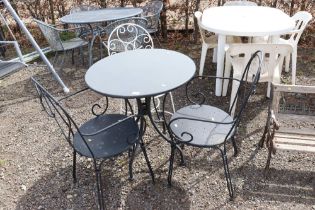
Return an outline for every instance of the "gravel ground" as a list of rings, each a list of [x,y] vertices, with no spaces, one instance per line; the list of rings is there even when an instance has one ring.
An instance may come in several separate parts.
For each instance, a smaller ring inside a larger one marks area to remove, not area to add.
[[[224,177],[223,166],[218,151],[185,147],[184,153],[186,163],[185,167],[179,166],[179,160],[175,164],[173,179],[173,187],[169,188],[167,182],[168,159],[170,152],[169,145],[162,139],[158,135],[149,124],[145,137],[148,152],[157,180],[155,185],[152,184],[143,155],[139,154],[136,158],[134,166],[134,181],[128,181],[127,154],[105,162],[102,173],[105,205],[107,209],[259,209],[315,209],[315,155],[311,154],[279,151],[272,160],[269,179],[263,176],[267,153],[266,149],[257,150],[256,146],[262,134],[267,112],[268,101],[265,97],[265,85],[260,85],[257,94],[251,100],[241,125],[236,140],[241,153],[236,157],[232,156],[233,150],[229,145],[228,154],[230,167],[233,180],[236,190],[236,197],[234,201],[229,200],[228,194]],[[63,95],[61,88],[53,81],[51,76],[42,66],[30,65],[29,67],[0,80],[0,116],[1,120],[0,139],[0,209],[96,209],[95,181],[91,161],[84,158],[79,158],[77,170],[78,174],[78,183],[74,185],[72,181],[72,150],[61,135],[55,122],[42,111],[29,77],[34,74],[55,96],[59,97]],[[87,91],[65,102],[65,106],[77,122],[81,123],[91,117],[90,109],[94,102],[102,103],[103,97],[91,91]],[[299,53],[298,74],[298,84],[314,84],[315,72],[315,58],[314,49],[300,49]],[[68,65],[62,72],[62,77],[73,91],[84,87],[84,74],[87,68],[78,62],[75,66]],[[171,46],[185,46],[184,48],[172,47],[190,56],[199,64],[200,46],[184,43],[176,43]],[[178,108],[185,103],[183,99],[184,89],[180,88],[173,92]],[[110,112],[118,112],[120,100],[111,99]],[[214,64],[206,63],[205,74],[214,74]],[[288,80],[289,76],[285,74],[283,80]],[[208,61],[212,60],[209,55]]]

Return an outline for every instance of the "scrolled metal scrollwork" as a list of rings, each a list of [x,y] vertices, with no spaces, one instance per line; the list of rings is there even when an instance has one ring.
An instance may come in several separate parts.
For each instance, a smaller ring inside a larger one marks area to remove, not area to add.
[[[93,105],[91,110],[93,115],[98,116],[102,115],[107,111],[108,107],[108,99],[109,98],[105,97],[106,100],[105,105],[102,109],[102,106],[101,105],[97,103]],[[96,112],[98,112],[97,109],[101,109],[103,110],[99,113]]]
[[[138,49],[150,49],[154,47],[153,45],[153,41],[150,35],[146,30],[146,29],[139,25],[132,23],[126,23],[118,26],[113,30],[109,37],[108,42],[108,51],[109,55],[112,55],[121,52]]]
[[[205,103],[206,99],[206,98],[205,94],[200,91],[199,91],[194,88],[190,88],[190,86],[194,83],[193,80],[192,80],[187,83],[185,91],[187,99],[189,102],[197,105],[201,105]],[[204,78],[202,77],[195,77],[198,78]],[[196,90],[198,92],[195,92]],[[192,92],[193,90],[194,92]]]

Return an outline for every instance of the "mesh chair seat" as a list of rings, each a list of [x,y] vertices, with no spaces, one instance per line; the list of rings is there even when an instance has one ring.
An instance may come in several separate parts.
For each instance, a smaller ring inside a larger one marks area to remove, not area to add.
[[[69,50],[77,48],[88,44],[88,42],[80,38],[75,38],[65,41],[62,42],[62,43],[64,50]]]
[[[234,133],[234,131],[229,133],[233,125],[231,122],[233,122],[233,118],[227,113],[219,108],[207,105],[191,105],[180,109],[172,116],[171,120],[176,118],[185,117],[194,118],[200,120],[204,119],[207,120],[211,119],[211,120],[219,122],[229,123],[231,124],[220,124],[198,121],[189,120],[185,119],[179,119],[174,122],[171,126],[172,131],[175,135],[180,137],[181,141],[186,142],[191,145],[199,147],[209,147],[217,145],[224,143],[227,135],[229,134],[228,138],[229,140]],[[189,133],[193,136],[192,140],[190,135],[181,134],[185,132]]]

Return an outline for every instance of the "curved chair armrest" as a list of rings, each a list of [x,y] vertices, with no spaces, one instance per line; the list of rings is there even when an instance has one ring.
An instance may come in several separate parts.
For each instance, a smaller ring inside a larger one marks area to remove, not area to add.
[[[131,115],[127,117],[114,123],[111,125],[103,128],[95,132],[91,133],[84,133],[80,132],[82,136],[94,136],[106,131],[122,123],[123,122],[124,122],[132,118],[141,117],[138,115]]]

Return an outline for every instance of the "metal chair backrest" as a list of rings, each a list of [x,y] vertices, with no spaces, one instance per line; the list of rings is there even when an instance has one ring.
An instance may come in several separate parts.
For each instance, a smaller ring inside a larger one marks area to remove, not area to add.
[[[57,51],[61,51],[65,48],[63,48],[62,41],[59,34],[59,30],[56,28],[42,21],[34,19],[35,23],[36,22],[44,36],[50,46],[52,50]]]
[[[51,95],[35,78],[31,77],[31,79],[36,89],[39,96],[40,102],[44,110],[48,115],[50,117],[54,118],[58,125],[61,131],[61,132],[71,147],[75,149],[73,141],[74,137],[75,134],[78,133],[84,142],[90,153],[93,158],[95,157],[93,153],[86,140],[80,131],[79,128],[73,119],[68,113],[62,106],[60,102]]]
[[[107,43],[108,51],[108,55],[112,55],[121,52],[138,49],[149,49],[154,48],[154,46],[152,38],[146,29],[139,25],[131,23],[126,23],[120,25],[113,30],[110,35],[108,39],[108,45]]]
[[[148,22],[147,27],[149,29],[156,30],[157,32],[159,25],[160,14],[163,8],[163,2],[161,1],[151,1],[146,4],[146,5],[142,7],[143,11],[141,15],[141,17],[146,18]]]
[[[244,1],[227,1],[226,4],[225,2],[223,6],[258,6],[257,3],[249,1],[242,0]]]
[[[296,24],[294,30],[290,32],[291,35],[289,41],[290,39],[290,42],[296,46],[297,46],[299,40],[301,36],[301,35],[309,22],[312,18],[312,15],[309,13],[305,11],[300,11],[291,17],[295,22]]]
[[[108,24],[103,30],[105,33],[106,34],[109,36],[113,30],[117,27],[122,24],[129,23],[131,23],[139,25],[143,27],[144,28],[146,28],[148,23],[146,19],[145,18],[137,17],[133,17],[131,18],[126,18],[115,21]]]

